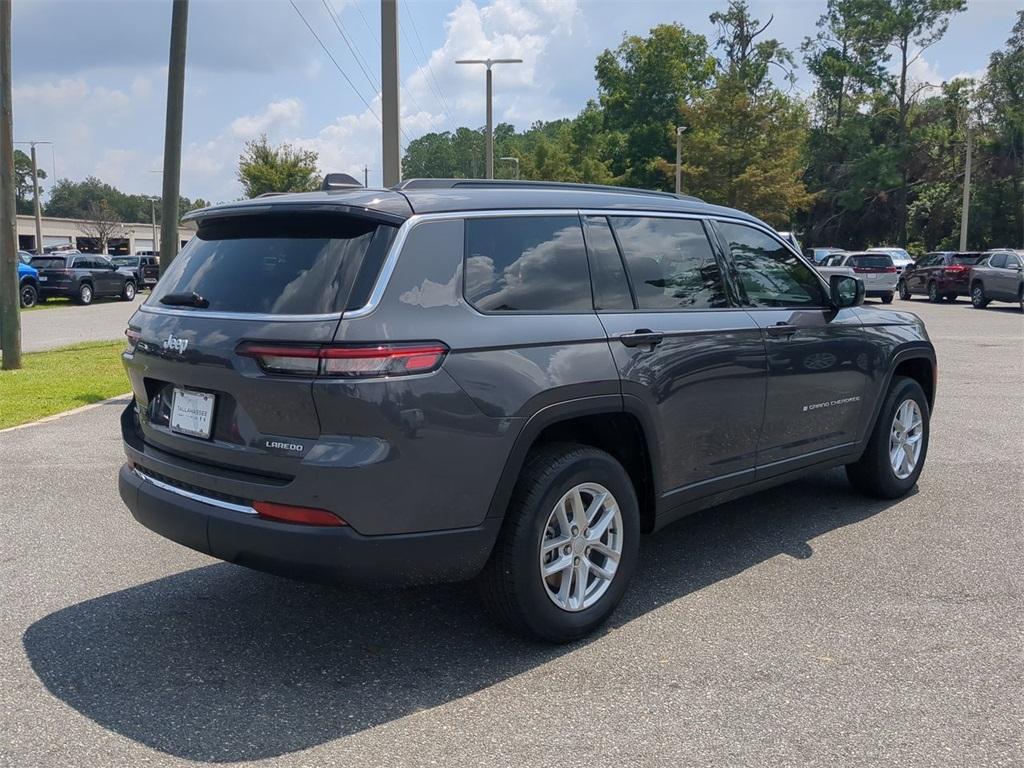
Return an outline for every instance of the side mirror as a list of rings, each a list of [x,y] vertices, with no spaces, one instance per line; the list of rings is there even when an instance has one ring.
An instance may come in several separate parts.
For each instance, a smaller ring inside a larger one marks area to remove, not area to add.
[[[914,271],[916,264],[913,262],[909,262],[911,263],[906,264],[904,268],[904,272]]]
[[[860,306],[864,300],[865,290],[864,283],[859,279],[845,274],[834,274],[829,277],[831,305],[836,309]]]

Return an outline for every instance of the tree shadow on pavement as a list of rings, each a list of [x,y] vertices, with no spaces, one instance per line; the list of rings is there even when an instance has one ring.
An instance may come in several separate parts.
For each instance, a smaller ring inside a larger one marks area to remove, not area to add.
[[[34,671],[53,695],[104,727],[168,754],[192,760],[222,762],[264,759],[308,748],[460,698],[532,669],[603,637],[561,647],[529,643],[494,628],[482,613],[470,584],[378,592],[291,582],[226,564],[216,563],[67,607],[40,620],[27,629],[22,641]],[[811,558],[813,538],[877,514],[893,503],[867,500],[851,491],[841,472],[830,472],[695,515],[642,542],[642,561],[625,600],[606,632],[673,600],[677,600],[777,555]]]

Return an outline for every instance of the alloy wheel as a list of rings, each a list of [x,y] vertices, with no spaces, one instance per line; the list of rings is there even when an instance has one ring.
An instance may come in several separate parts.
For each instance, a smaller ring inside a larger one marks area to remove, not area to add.
[[[562,496],[549,515],[540,543],[539,563],[541,575],[548,596],[554,604],[565,611],[576,612],[594,605],[607,591],[616,575],[623,549],[624,534],[622,516],[614,496],[602,485],[588,482],[577,485]]]
[[[891,427],[889,443],[889,455],[891,468],[898,479],[903,480],[911,476],[916,468],[921,452],[924,424],[920,408],[915,400],[908,398],[897,408]]]

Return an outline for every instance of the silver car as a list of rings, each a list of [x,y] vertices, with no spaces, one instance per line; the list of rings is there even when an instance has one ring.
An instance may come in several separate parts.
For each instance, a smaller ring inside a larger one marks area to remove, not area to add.
[[[817,269],[819,273],[826,277],[833,274],[845,274],[854,276],[865,283],[865,296],[880,298],[884,304],[892,303],[899,278],[899,272],[893,263],[892,257],[885,253],[868,251],[837,254],[828,257]]]
[[[1018,303],[1024,313],[1024,251],[1005,250],[993,251],[970,269],[970,293],[972,304],[975,308],[985,308],[992,300]]]

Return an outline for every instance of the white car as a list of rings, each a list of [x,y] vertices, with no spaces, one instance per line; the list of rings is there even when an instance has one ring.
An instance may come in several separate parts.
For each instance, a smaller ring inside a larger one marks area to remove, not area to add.
[[[903,273],[907,265],[915,263],[915,261],[905,249],[896,247],[873,247],[866,250],[871,253],[884,253],[889,255],[893,259],[893,264],[897,269],[899,273]]]
[[[833,274],[842,274],[851,275],[861,280],[865,286],[865,296],[879,298],[886,304],[892,303],[899,279],[899,271],[888,254],[875,251],[835,254],[828,257],[816,270],[827,278]]]

